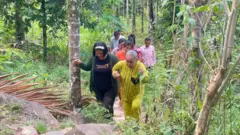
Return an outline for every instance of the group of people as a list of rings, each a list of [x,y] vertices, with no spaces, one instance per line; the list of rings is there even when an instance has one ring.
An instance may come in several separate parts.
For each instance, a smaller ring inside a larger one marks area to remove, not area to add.
[[[138,56],[138,60],[143,63],[146,67],[147,69],[151,69],[154,65],[156,62],[156,57],[155,50],[154,46],[151,45],[151,39],[149,38],[145,38],[145,43],[143,46],[139,47],[136,45],[135,35],[134,34],[130,34],[128,37],[128,40],[124,39],[126,38],[119,33],[121,32],[116,31],[115,30],[114,35],[111,39],[110,44],[110,52],[118,57],[119,60],[123,60],[127,59],[125,58],[127,51],[131,50],[135,50],[137,52]]]
[[[153,46],[151,44],[151,40],[148,38],[145,39],[145,45],[139,48],[135,45],[135,35],[130,34],[127,41],[117,30],[111,39],[110,44],[110,50],[104,42],[96,42],[93,47],[93,51],[92,56],[87,62],[83,62],[79,59],[74,60],[73,63],[77,65],[82,69],[87,71],[91,71],[90,82],[90,91],[95,93],[96,98],[99,102],[103,103],[104,107],[108,109],[111,114],[114,114],[113,107],[116,96],[120,96],[120,101],[123,107],[125,117],[132,117],[139,121],[140,109],[141,105],[142,97],[144,93],[144,85],[148,80],[148,70],[146,69],[152,68],[156,61],[155,51]]]

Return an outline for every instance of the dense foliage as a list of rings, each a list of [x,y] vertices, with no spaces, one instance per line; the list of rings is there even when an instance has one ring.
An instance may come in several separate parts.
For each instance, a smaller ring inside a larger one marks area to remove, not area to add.
[[[193,134],[195,127],[196,118],[190,112],[192,96],[190,90],[191,81],[189,76],[201,65],[201,82],[196,86],[197,96],[197,117],[202,107],[204,97],[209,81],[220,61],[219,59],[222,54],[224,37],[228,17],[225,13],[224,2],[216,0],[201,6],[195,7],[188,4],[182,4],[177,1],[162,0],[160,3],[158,0],[153,0],[155,20],[154,39],[158,56],[156,65],[150,73],[150,81],[146,87],[143,103],[143,111],[147,120],[137,123],[134,121],[125,121],[118,125],[124,134],[130,135],[137,134],[167,135],[182,134]],[[68,90],[68,83],[69,77],[68,64],[67,5],[67,1],[63,0],[45,0],[47,33],[47,47],[48,51],[47,62],[43,62],[43,38],[42,33],[43,17],[40,0],[19,0],[20,9],[16,10],[16,0],[1,0],[0,19],[0,74],[10,73],[14,72],[27,73],[33,76],[40,76],[39,81],[45,81],[45,85],[48,84],[58,85],[60,89]],[[80,29],[80,57],[85,62],[92,54],[92,46],[97,41],[103,41],[108,43],[114,30],[122,30],[125,37],[132,32],[132,0],[129,4],[129,11],[126,11],[126,0],[81,0],[80,17],[81,24]],[[240,134],[240,118],[240,66],[238,65],[235,70],[219,101],[213,110],[210,120],[208,133],[209,135],[220,134]],[[151,36],[149,32],[149,22],[147,2],[143,0],[136,0],[136,31],[137,45],[142,45],[145,37]],[[200,45],[201,57],[195,57],[196,53],[190,51],[194,43],[194,37],[190,34],[196,25],[196,20],[192,15],[199,12],[203,14]],[[24,29],[25,40],[20,49],[14,47],[17,42],[16,15],[17,11],[22,18],[21,22]],[[239,41],[240,27],[237,23],[231,59],[230,69],[238,56],[240,48]],[[95,104],[82,111],[89,117],[94,118],[100,117],[95,122],[110,122],[101,117],[92,113],[91,109],[99,111],[98,115],[105,112]],[[186,44],[182,43],[185,24],[189,25],[187,33]],[[82,72],[82,80],[89,80],[89,73]],[[83,86],[83,94],[89,94],[88,90],[88,86]],[[199,80],[193,76],[193,80]],[[232,2],[228,1],[229,6]]]

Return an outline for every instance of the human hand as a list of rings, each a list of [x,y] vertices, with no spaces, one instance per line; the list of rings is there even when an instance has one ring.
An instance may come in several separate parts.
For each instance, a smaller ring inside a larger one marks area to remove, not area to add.
[[[143,75],[144,73],[144,71],[141,67],[139,70],[140,75]]]
[[[83,62],[79,59],[77,59],[73,61],[73,64],[78,65],[82,63]]]
[[[120,73],[118,71],[114,71],[113,73],[113,77],[116,78],[120,78]]]

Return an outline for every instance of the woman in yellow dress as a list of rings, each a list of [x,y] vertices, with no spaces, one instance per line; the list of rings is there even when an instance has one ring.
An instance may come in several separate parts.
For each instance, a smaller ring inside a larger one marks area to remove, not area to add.
[[[142,97],[144,93],[144,90],[145,84],[148,80],[148,72],[145,67],[144,64],[139,61],[138,60],[138,55],[136,51],[132,50],[131,50],[127,52],[125,61],[121,61],[119,62],[115,65],[114,66],[112,70],[113,77],[120,80],[121,96],[122,100],[120,101],[122,102],[125,115],[125,119],[127,117],[132,117],[138,120],[139,120],[141,101],[142,103]]]

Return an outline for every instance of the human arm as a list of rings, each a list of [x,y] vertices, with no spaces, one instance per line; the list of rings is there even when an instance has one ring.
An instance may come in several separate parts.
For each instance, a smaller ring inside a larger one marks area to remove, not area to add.
[[[117,63],[113,66],[112,70],[112,74],[113,78],[117,78],[115,79],[120,78],[120,72],[122,68],[123,62],[124,61],[121,61]]]
[[[86,71],[90,71],[92,69],[92,65],[93,57],[92,57],[87,61],[89,62],[84,63],[82,62],[79,64],[80,68]]]
[[[110,56],[112,57],[112,62],[113,66],[120,61],[119,60],[115,55]]]

